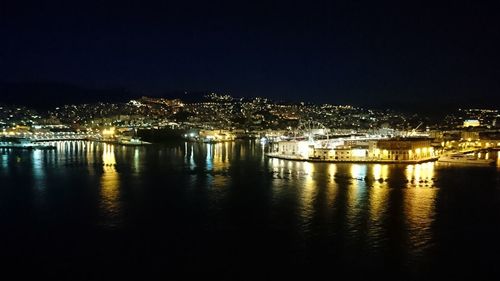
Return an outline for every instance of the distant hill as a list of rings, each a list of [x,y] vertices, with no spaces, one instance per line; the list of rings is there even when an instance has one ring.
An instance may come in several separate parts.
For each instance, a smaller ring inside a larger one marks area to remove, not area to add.
[[[9,104],[13,104],[31,107],[37,109],[46,109],[65,104],[91,103],[100,101],[105,102],[124,102],[137,96],[130,92],[124,89],[91,89],[68,84],[50,83],[2,83],[0,86],[0,103]]]
[[[152,93],[133,92],[129,90],[121,88],[96,89],[83,87],[70,84],[45,82],[32,82],[18,83],[0,82],[0,104],[7,104],[24,106],[40,110],[45,110],[66,104],[76,104],[100,102],[126,102],[132,99],[137,99],[143,96],[173,99],[179,98],[185,102],[190,103],[205,101],[209,91],[196,91],[182,90]],[[346,101],[339,103],[375,109],[391,109],[408,113],[418,113],[429,117],[440,118],[460,108],[499,108],[496,98],[477,95],[465,98],[456,98],[452,100],[443,99],[438,96],[432,98],[422,97],[405,98],[396,96],[392,97],[375,95],[366,99]],[[284,102],[293,102],[284,98]],[[321,102],[329,102],[327,99]]]
[[[190,103],[194,103],[203,101],[207,101],[206,100],[205,96],[210,93],[206,91],[171,91],[167,92],[163,92],[160,94],[144,94],[144,96],[152,97],[156,97],[170,99],[180,99],[185,102]]]
[[[87,88],[69,84],[57,83],[29,83],[0,83],[0,103],[18,105],[30,107],[35,109],[44,110],[66,104],[76,104],[100,102],[126,102],[132,99],[140,98],[141,96],[156,97],[160,97],[170,99],[180,98],[185,102],[191,103],[206,100],[204,96],[210,93],[206,91],[172,91],[154,94],[133,92],[126,89],[117,88],[111,89],[97,89]]]

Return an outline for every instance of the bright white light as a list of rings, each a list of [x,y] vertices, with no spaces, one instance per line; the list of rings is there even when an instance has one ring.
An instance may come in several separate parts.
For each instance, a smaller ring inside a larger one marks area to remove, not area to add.
[[[307,157],[309,156],[310,148],[308,142],[302,141],[298,143],[298,153],[303,157]]]
[[[357,157],[365,157],[366,155],[366,150],[364,149],[353,149],[352,152],[352,156]]]

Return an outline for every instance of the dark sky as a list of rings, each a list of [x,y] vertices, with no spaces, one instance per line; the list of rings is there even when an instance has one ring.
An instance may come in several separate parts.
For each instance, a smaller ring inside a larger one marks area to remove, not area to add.
[[[32,3],[21,1],[0,1],[0,83],[25,83],[63,84],[92,89],[124,89],[132,93],[153,95],[183,91],[212,91],[242,96],[266,96],[276,99],[400,107],[439,107],[447,105],[496,107],[500,105],[500,29],[498,8],[482,1],[449,1],[445,4],[417,1],[398,1],[393,3],[378,1],[313,2],[309,1],[264,2],[248,1],[164,1],[160,4],[150,4],[144,1],[97,2],[85,1],[39,1]],[[37,95],[31,86],[29,91],[16,95],[17,99],[43,96],[46,90]],[[71,99],[71,91],[65,91],[65,99]]]

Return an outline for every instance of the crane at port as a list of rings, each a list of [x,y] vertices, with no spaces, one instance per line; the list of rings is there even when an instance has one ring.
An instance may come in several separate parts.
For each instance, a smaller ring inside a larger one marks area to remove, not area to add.
[[[414,135],[415,135],[416,130],[424,123],[422,122],[420,122],[411,132],[407,133],[406,137],[410,137]]]

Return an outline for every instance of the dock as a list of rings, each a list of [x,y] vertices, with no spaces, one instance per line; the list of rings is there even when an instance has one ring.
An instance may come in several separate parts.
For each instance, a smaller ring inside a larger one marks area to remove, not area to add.
[[[276,153],[266,153],[265,155],[270,158],[273,158],[285,160],[299,161],[308,162],[335,163],[350,163],[373,164],[418,164],[428,162],[433,162],[438,160],[438,157],[432,157],[422,158],[414,160],[393,160],[371,159],[325,159],[315,158],[309,157],[311,158],[306,158],[299,156],[278,154]]]

